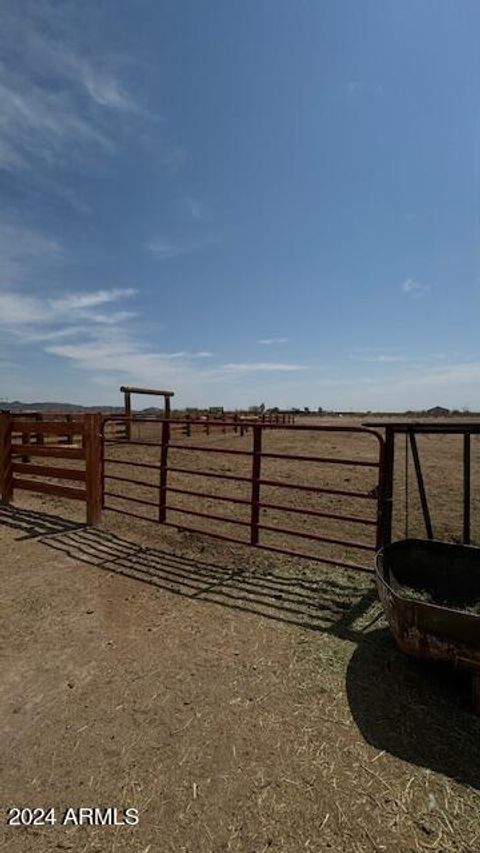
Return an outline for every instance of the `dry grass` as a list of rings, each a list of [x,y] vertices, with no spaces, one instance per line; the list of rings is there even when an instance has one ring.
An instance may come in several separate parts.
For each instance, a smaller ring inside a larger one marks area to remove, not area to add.
[[[299,851],[475,851],[479,849],[480,723],[470,712],[468,680],[443,668],[413,662],[396,651],[384,624],[370,576],[303,561],[292,560],[108,513],[99,531],[79,527],[82,509],[58,499],[21,495],[24,510],[1,512],[0,548],[4,557],[2,649],[5,673],[0,700],[0,720],[6,732],[2,786],[7,805],[126,805],[140,808],[140,826],[133,828],[7,830],[5,848],[14,853],[62,849],[82,853],[184,851],[191,853],[295,853]],[[438,451],[430,438],[420,442],[436,533],[454,539],[462,529],[455,503],[459,482],[452,439],[442,439]],[[208,441],[235,443],[235,448],[250,439],[225,435]],[[278,447],[292,446],[270,432],[267,441]],[[365,454],[365,448],[351,443],[347,453]],[[235,470],[240,463],[218,459]],[[411,524],[422,528],[413,511]]]

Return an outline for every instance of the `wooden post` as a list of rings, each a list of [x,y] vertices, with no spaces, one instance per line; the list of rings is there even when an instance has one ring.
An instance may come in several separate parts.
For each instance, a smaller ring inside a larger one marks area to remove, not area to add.
[[[26,432],[24,432],[21,436],[21,441],[22,445],[29,445],[30,443],[30,433]],[[28,463],[30,462],[30,458],[27,454],[21,457],[22,464],[23,463]]]
[[[165,419],[169,419],[170,417],[171,412],[170,403],[170,397],[168,396],[164,396],[164,415]]]
[[[0,413],[0,483],[1,499],[2,503],[7,505],[13,500],[13,483],[12,460],[11,445],[12,419],[10,414],[6,413]]]
[[[126,417],[129,418],[131,417],[131,393],[128,391],[124,391],[124,412]],[[127,441],[131,441],[131,424],[129,420],[125,424],[125,437]]]
[[[74,443],[74,438],[73,433],[68,433],[66,436],[66,443],[70,445]],[[66,422],[68,423],[72,423],[73,419],[71,414],[67,414],[66,417]]]
[[[190,415],[186,413],[185,419],[186,417],[185,430],[185,434],[188,438],[189,437],[191,436],[191,430]]]
[[[102,497],[103,486],[102,477],[102,427],[103,421],[101,413],[86,414],[84,421],[85,453],[86,481],[87,524],[93,526],[99,525],[101,519]]]
[[[262,428],[260,424],[255,424],[253,428],[252,474],[251,506],[250,541],[250,545],[258,545],[259,533],[258,527],[260,514],[260,484],[261,462],[262,440]]]
[[[43,445],[44,443],[44,434],[43,432],[39,432],[36,436],[36,440],[37,444]],[[43,421],[43,414],[40,412],[36,414],[35,419],[36,421],[41,422]]]
[[[209,413],[207,412],[206,416],[205,429],[206,435],[209,436],[210,432],[210,426],[209,417]]]

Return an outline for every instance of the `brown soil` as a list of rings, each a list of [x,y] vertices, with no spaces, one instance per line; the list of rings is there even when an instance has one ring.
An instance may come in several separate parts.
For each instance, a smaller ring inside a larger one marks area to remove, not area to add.
[[[296,853],[300,851],[475,851],[479,849],[480,721],[471,713],[468,679],[445,668],[415,662],[398,653],[383,622],[372,581],[368,575],[274,555],[108,512],[98,530],[83,527],[83,507],[63,500],[18,493],[17,509],[1,509],[0,544],[4,612],[1,644],[4,675],[0,697],[0,721],[5,732],[1,782],[4,806],[55,807],[58,815],[68,806],[137,807],[141,816],[138,827],[2,828],[8,851],[98,851],[218,853]],[[419,444],[437,514],[432,510],[436,532],[453,539],[459,534],[455,439],[445,438],[439,451],[429,438]],[[227,436],[207,440],[233,442],[237,448],[250,437]],[[350,473],[350,488],[375,472]],[[341,445],[338,455],[360,453],[360,447]],[[423,535],[414,500],[411,524]],[[125,453],[155,454],[128,446]],[[303,471],[285,472],[306,481]]]

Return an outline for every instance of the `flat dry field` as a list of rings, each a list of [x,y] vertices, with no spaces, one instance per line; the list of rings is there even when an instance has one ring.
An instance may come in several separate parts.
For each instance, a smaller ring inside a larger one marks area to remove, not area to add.
[[[3,619],[1,645],[3,679],[0,696],[0,723],[4,732],[1,788],[4,807],[55,807],[58,817],[67,806],[138,807],[140,820],[137,827],[5,827],[5,811],[1,817],[6,850],[153,853],[168,851],[244,853],[315,851],[479,851],[480,722],[470,711],[468,679],[445,668],[411,661],[397,651],[384,624],[370,575],[259,551],[106,511],[100,529],[84,528],[82,507],[69,501],[18,492],[14,508],[0,509]],[[418,439],[436,537],[453,539],[461,537],[461,444],[457,438],[431,437]],[[263,477],[365,491],[375,487],[375,469],[308,465],[266,460]],[[268,450],[376,460],[374,439],[330,434],[323,439],[271,431],[264,440]],[[267,510],[262,523],[335,537],[334,531],[357,542],[374,542],[374,527]],[[272,490],[261,495],[271,502],[375,518],[375,501]],[[263,541],[336,559],[372,563],[371,552],[262,532]],[[192,452],[179,449],[174,465],[248,474],[250,458],[212,454],[200,466]],[[172,486],[248,498],[248,485],[176,473]],[[112,481],[112,490],[142,500],[158,500],[158,471],[138,472],[154,489]],[[110,448],[109,457],[158,463],[159,448],[134,445]],[[251,435],[192,436],[191,441],[214,447],[249,448]],[[404,467],[399,445],[395,530],[403,536]],[[201,507],[241,520],[248,512],[243,504],[214,503],[206,497]],[[424,535],[411,468],[409,533]],[[478,540],[478,447],[472,444],[474,538]],[[188,525],[220,531],[249,529],[188,517]],[[171,493],[178,508],[201,506],[183,494]],[[155,517],[156,509],[139,503],[133,511]],[[171,514],[172,523],[186,523],[186,514]],[[106,463],[110,473],[120,471],[120,464]]]

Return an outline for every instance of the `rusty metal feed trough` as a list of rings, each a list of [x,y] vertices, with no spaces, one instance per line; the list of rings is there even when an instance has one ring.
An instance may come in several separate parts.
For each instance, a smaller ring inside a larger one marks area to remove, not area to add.
[[[480,548],[434,541],[407,539],[389,544],[378,552],[376,563],[376,578],[379,595],[387,619],[397,644],[407,654],[422,658],[447,661],[472,673],[473,679],[473,700],[476,713],[480,713]],[[472,611],[478,607],[478,614]]]

